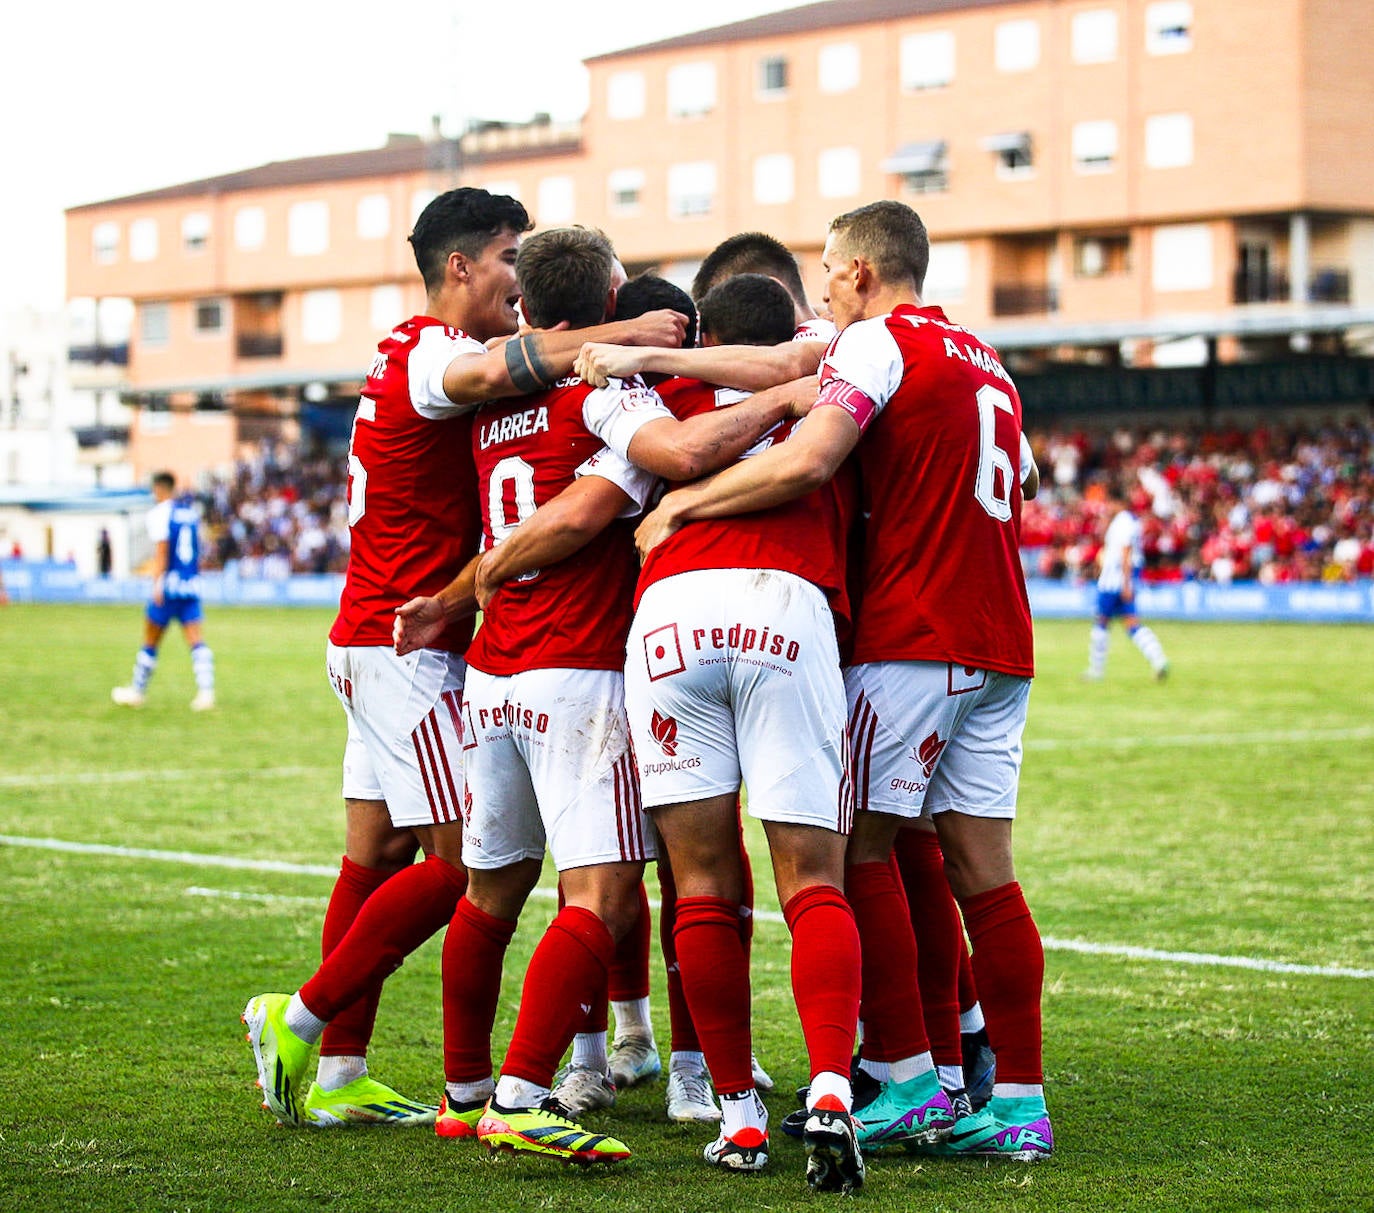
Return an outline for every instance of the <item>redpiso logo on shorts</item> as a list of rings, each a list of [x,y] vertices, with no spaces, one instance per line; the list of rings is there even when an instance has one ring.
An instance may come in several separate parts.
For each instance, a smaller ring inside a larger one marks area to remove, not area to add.
[[[927,778],[931,777],[937,762],[947,743],[939,738],[938,731],[934,731],[925,739],[921,742],[919,747],[913,747],[912,759],[919,762]]]
[[[667,757],[675,757],[677,752],[677,722],[672,716],[665,717],[655,710],[651,720],[651,735]]]

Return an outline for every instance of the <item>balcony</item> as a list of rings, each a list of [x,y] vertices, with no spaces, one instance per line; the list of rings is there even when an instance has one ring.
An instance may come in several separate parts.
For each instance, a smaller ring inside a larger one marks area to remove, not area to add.
[[[1058,289],[1050,285],[1018,285],[994,286],[992,314],[999,316],[1037,315],[1054,313],[1059,309]]]
[[[98,343],[69,346],[68,357],[70,362],[95,366],[108,365],[127,366],[129,361],[129,346],[128,341],[116,344],[108,344]]]
[[[282,356],[284,347],[282,334],[239,334],[236,339],[236,348],[237,356],[242,359],[263,358],[274,358]]]
[[[1260,271],[1237,270],[1233,278],[1233,301],[1238,304],[1286,302],[1292,298],[1290,278],[1286,270],[1277,269]],[[1313,271],[1309,278],[1308,301],[1319,303],[1348,303],[1350,299],[1350,271],[1328,267]]]

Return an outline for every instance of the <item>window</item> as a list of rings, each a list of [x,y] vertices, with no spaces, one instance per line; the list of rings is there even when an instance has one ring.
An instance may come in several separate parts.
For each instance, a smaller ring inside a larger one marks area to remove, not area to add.
[[[1074,62],[1084,64],[1113,62],[1117,56],[1118,32],[1117,13],[1111,10],[1089,10],[1074,14],[1071,26],[1071,54]]]
[[[1156,291],[1185,291],[1210,289],[1213,283],[1212,230],[1205,224],[1163,225],[1154,229],[1152,245],[1152,282]]]
[[[329,217],[328,204],[323,201],[306,201],[293,204],[288,213],[288,250],[292,255],[305,256],[322,254],[327,250],[329,243]]]
[[[947,145],[943,139],[904,144],[882,163],[882,170],[900,176],[907,191],[915,193],[930,193],[946,191],[949,187],[948,166],[946,160]]]
[[[360,239],[381,239],[386,237],[390,230],[390,201],[386,194],[371,194],[358,199],[356,215],[357,234]]]
[[[1033,69],[1038,65],[1040,54],[1039,24],[1033,20],[1014,20],[999,23],[995,30],[994,48],[996,69],[1003,72],[1019,72]]]
[[[692,117],[704,115],[714,109],[716,102],[716,76],[714,64],[708,63],[689,63],[676,66],[669,70],[667,79],[668,97],[668,109],[670,117]]]
[[[166,302],[144,303],[139,310],[139,338],[142,345],[150,347],[166,346],[170,338],[170,308]]]
[[[129,240],[130,257],[133,261],[144,262],[154,260],[158,254],[158,232],[156,220],[144,218],[136,220],[130,225]]]
[[[767,56],[758,61],[757,91],[761,97],[778,97],[786,94],[788,87],[788,60],[781,56]]]
[[[644,75],[637,71],[624,71],[612,74],[607,81],[607,111],[610,118],[616,120],[627,120],[642,117],[645,111],[646,88]]]
[[[305,343],[322,344],[338,340],[342,327],[342,305],[340,293],[333,289],[305,291],[302,296],[302,338]]]
[[[241,207],[236,213],[234,219],[234,238],[236,247],[246,252],[262,248],[265,242],[266,228],[266,218],[264,209],[259,206]]]
[[[922,296],[923,302],[929,304],[960,303],[964,301],[968,288],[970,273],[970,259],[967,245],[962,242],[937,242],[931,244],[929,252],[929,264]]]
[[[203,212],[194,212],[183,216],[181,224],[181,234],[183,253],[202,253],[208,248],[211,230],[210,216]]]
[[[120,229],[117,223],[108,221],[96,224],[92,231],[92,257],[96,264],[110,264],[117,260],[119,251]]]
[[[645,179],[643,170],[630,168],[615,170],[608,176],[609,209],[618,214],[637,214],[641,206]]]
[[[757,157],[754,162],[754,200],[761,205],[780,204],[792,201],[795,192],[793,159],[790,154],[780,153]]]
[[[197,299],[193,305],[193,316],[194,332],[203,335],[216,335],[224,332],[224,304],[222,299]]]
[[[1183,53],[1191,49],[1193,16],[1191,3],[1186,0],[1162,0],[1147,6],[1145,15],[1146,25],[1146,49],[1149,54],[1160,55]]]
[[[1125,235],[1106,235],[1079,238],[1074,241],[1074,272],[1076,277],[1092,278],[1125,273],[1129,271],[1129,237]]]
[[[539,183],[536,208],[539,223],[547,225],[565,224],[573,221],[575,212],[575,199],[574,180],[569,176],[544,177]]]
[[[1151,168],[1170,168],[1187,166],[1193,162],[1193,124],[1191,115],[1184,113],[1150,115],[1145,121],[1145,164]]]
[[[954,77],[955,59],[955,45],[953,32],[942,31],[929,33],[909,35],[903,38],[900,45],[900,69],[902,88],[909,91],[943,87],[951,83]]]
[[[854,147],[838,147],[823,150],[818,157],[818,191],[821,197],[830,198],[852,197],[859,193],[861,181],[861,161],[859,149]]]
[[[822,47],[818,57],[819,85],[821,92],[829,94],[843,93],[857,88],[860,82],[860,52],[856,43],[838,43]]]
[[[983,147],[997,157],[997,175],[1002,178],[1011,179],[1031,176],[1033,163],[1032,140],[1029,132],[1009,132],[988,137],[983,140]]]
[[[1082,172],[1106,171],[1112,168],[1117,154],[1117,125],[1108,119],[1075,123],[1072,133],[1072,152],[1075,168]]]
[[[715,162],[706,161],[675,164],[668,169],[669,215],[675,218],[702,216],[710,214],[714,207],[717,174]]]
[[[379,332],[386,331],[405,318],[403,312],[404,300],[402,286],[394,284],[387,284],[373,287],[370,296],[370,308],[369,317],[372,328]]]

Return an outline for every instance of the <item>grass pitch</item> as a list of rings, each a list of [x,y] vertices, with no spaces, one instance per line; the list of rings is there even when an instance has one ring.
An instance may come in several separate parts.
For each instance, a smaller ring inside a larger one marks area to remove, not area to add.
[[[325,612],[213,610],[206,629],[219,666],[219,710],[198,716],[185,709],[194,691],[183,641],[169,635],[146,708],[135,713],[109,704],[109,687],[127,680],[140,625],[134,608],[13,606],[0,611],[0,870],[4,1096],[0,1101],[0,1208],[20,1210],[273,1210],[792,1209],[835,1200],[805,1190],[800,1146],[776,1132],[770,1172],[753,1178],[718,1174],[699,1159],[709,1132],[664,1121],[661,1083],[623,1093],[617,1110],[587,1119],[629,1142],[635,1158],[609,1171],[582,1172],[530,1157],[496,1156],[416,1130],[283,1131],[259,1108],[238,1013],[253,992],[294,989],[314,968],[324,901],[333,871],[343,844],[337,779],[343,720],[323,675]],[[872,1210],[1363,1209],[1374,1207],[1374,812],[1374,628],[1160,624],[1174,675],[1161,686],[1118,631],[1104,684],[1083,685],[1087,625],[1051,621],[1041,624],[1017,834],[1019,875],[1047,942],[1045,1013],[1047,1093],[1058,1141],[1054,1159],[1034,1167],[923,1161],[899,1152],[873,1159],[861,1203]],[[388,982],[371,1057],[374,1074],[407,1094],[437,1099],[441,1080],[438,940],[433,940]],[[755,1048],[779,1083],[771,1108],[776,1125],[807,1073],[787,983],[787,932],[764,914],[754,949]],[[534,900],[513,946],[497,1031],[498,1053],[513,1021],[523,964],[553,905]],[[666,1006],[656,963],[655,1021],[666,1049]],[[759,846],[760,909],[776,911]]]

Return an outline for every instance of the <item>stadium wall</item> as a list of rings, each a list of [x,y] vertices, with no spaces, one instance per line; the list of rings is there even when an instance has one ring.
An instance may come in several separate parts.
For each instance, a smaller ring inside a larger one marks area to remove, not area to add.
[[[1136,595],[1141,615],[1154,620],[1374,623],[1374,579],[1344,584],[1303,583],[1269,586],[1247,581],[1226,585],[1192,582],[1141,587]],[[147,578],[93,578],[84,575],[71,563],[0,560],[5,585],[13,601],[97,603],[144,603],[151,587]],[[207,604],[229,606],[336,606],[343,587],[343,575],[296,575],[284,580],[240,577],[232,570],[202,573],[202,598]],[[1094,613],[1095,588],[1091,585],[1031,578],[1027,584],[1033,615],[1044,618],[1088,618]]]

